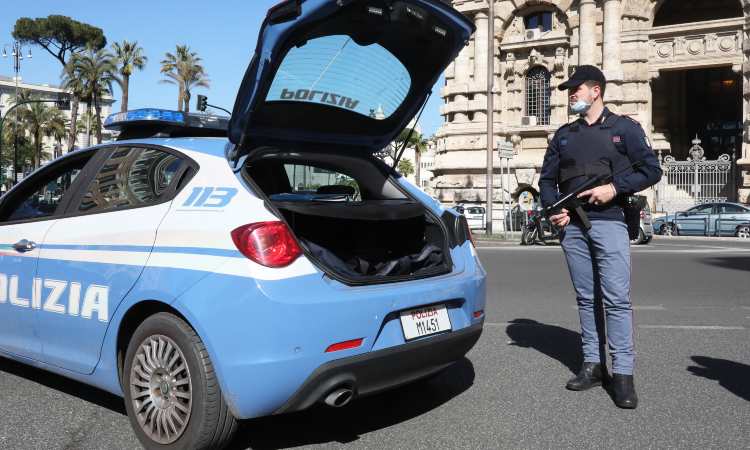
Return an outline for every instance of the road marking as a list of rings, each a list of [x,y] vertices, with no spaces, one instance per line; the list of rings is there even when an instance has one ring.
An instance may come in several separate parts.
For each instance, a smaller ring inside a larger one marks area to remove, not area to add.
[[[734,248],[726,248],[721,251],[714,249],[692,249],[680,250],[636,248],[631,248],[631,254],[709,254],[713,255],[732,254],[745,254],[750,253],[750,248],[746,249]],[[507,246],[494,246],[486,247],[480,246],[477,250],[482,251],[492,250],[497,251],[517,251],[532,252],[553,251],[562,253],[561,247],[551,247],[541,246],[537,247]]]
[[[742,326],[718,326],[682,325],[638,325],[637,328],[646,329],[668,329],[691,330],[746,330],[746,328]]]
[[[633,304],[632,309],[636,311],[666,311],[666,308],[662,305],[634,305]],[[570,306],[574,309],[578,309],[578,305],[572,305]]]
[[[637,325],[637,328],[642,329],[654,329],[677,330],[691,330],[714,331],[743,331],[748,329],[742,326],[729,326],[707,325]],[[554,323],[546,324],[548,323],[498,322],[485,322],[483,326],[490,327],[505,327],[512,326],[545,327],[558,327],[567,328],[566,326]]]
[[[633,245],[630,248],[635,251],[683,251],[687,250],[692,251],[715,251],[719,250],[742,251],[750,251],[750,246],[696,246],[668,245],[653,244],[637,246]],[[499,244],[495,245],[489,244],[481,244],[476,248],[481,249],[503,249],[526,250],[562,250],[562,246],[554,244],[548,245],[540,245],[526,246],[518,244]]]

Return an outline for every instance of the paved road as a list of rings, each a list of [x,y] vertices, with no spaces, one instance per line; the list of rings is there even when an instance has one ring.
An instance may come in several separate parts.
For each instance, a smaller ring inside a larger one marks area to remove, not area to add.
[[[750,448],[750,242],[658,238],[648,246],[633,248],[634,275],[633,296],[636,311],[637,385],[642,404],[635,412],[617,409],[602,388],[576,394],[561,387],[579,364],[577,322],[572,291],[559,247],[522,247],[508,244],[479,250],[489,276],[486,332],[471,354],[435,379],[361,401],[341,410],[322,408],[286,416],[244,422],[233,449],[304,447],[364,449],[403,448],[582,448],[605,447],[630,448]],[[0,359],[0,449],[115,449],[138,448],[119,398],[49,374]]]

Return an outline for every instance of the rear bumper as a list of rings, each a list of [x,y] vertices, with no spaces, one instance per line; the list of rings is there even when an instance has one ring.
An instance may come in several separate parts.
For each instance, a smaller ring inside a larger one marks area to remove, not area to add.
[[[439,371],[463,357],[475,344],[482,333],[483,322],[456,331],[381,350],[332,361],[317,368],[290,399],[274,413],[277,414],[303,410],[322,400],[328,394],[336,388],[347,387],[353,390],[355,397],[368,395],[396,387],[430,375]]]

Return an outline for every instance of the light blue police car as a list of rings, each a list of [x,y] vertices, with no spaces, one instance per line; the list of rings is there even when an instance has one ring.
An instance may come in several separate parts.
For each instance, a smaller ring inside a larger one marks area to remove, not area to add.
[[[110,116],[105,125],[120,132],[115,143],[72,152],[35,172],[0,199],[0,354],[123,396],[135,433],[146,448],[216,448],[228,443],[240,419],[301,410],[320,402],[339,407],[354,399],[431,375],[460,359],[472,348],[483,330],[486,276],[473,247],[465,218],[442,207],[375,157],[417,113],[438,77],[468,40],[474,28],[465,18],[439,0],[291,0],[270,9],[230,119],[160,110],[138,110]]]

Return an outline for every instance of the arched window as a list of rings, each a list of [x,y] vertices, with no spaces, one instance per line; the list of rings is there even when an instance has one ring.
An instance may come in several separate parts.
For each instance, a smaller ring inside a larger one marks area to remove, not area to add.
[[[552,29],[552,11],[540,11],[529,14],[524,17],[524,24],[526,30],[535,29],[541,29],[542,32],[546,32]]]
[[[549,125],[550,111],[550,74],[548,70],[543,67],[537,66],[528,71],[526,81],[526,116],[536,116],[538,125]]]

